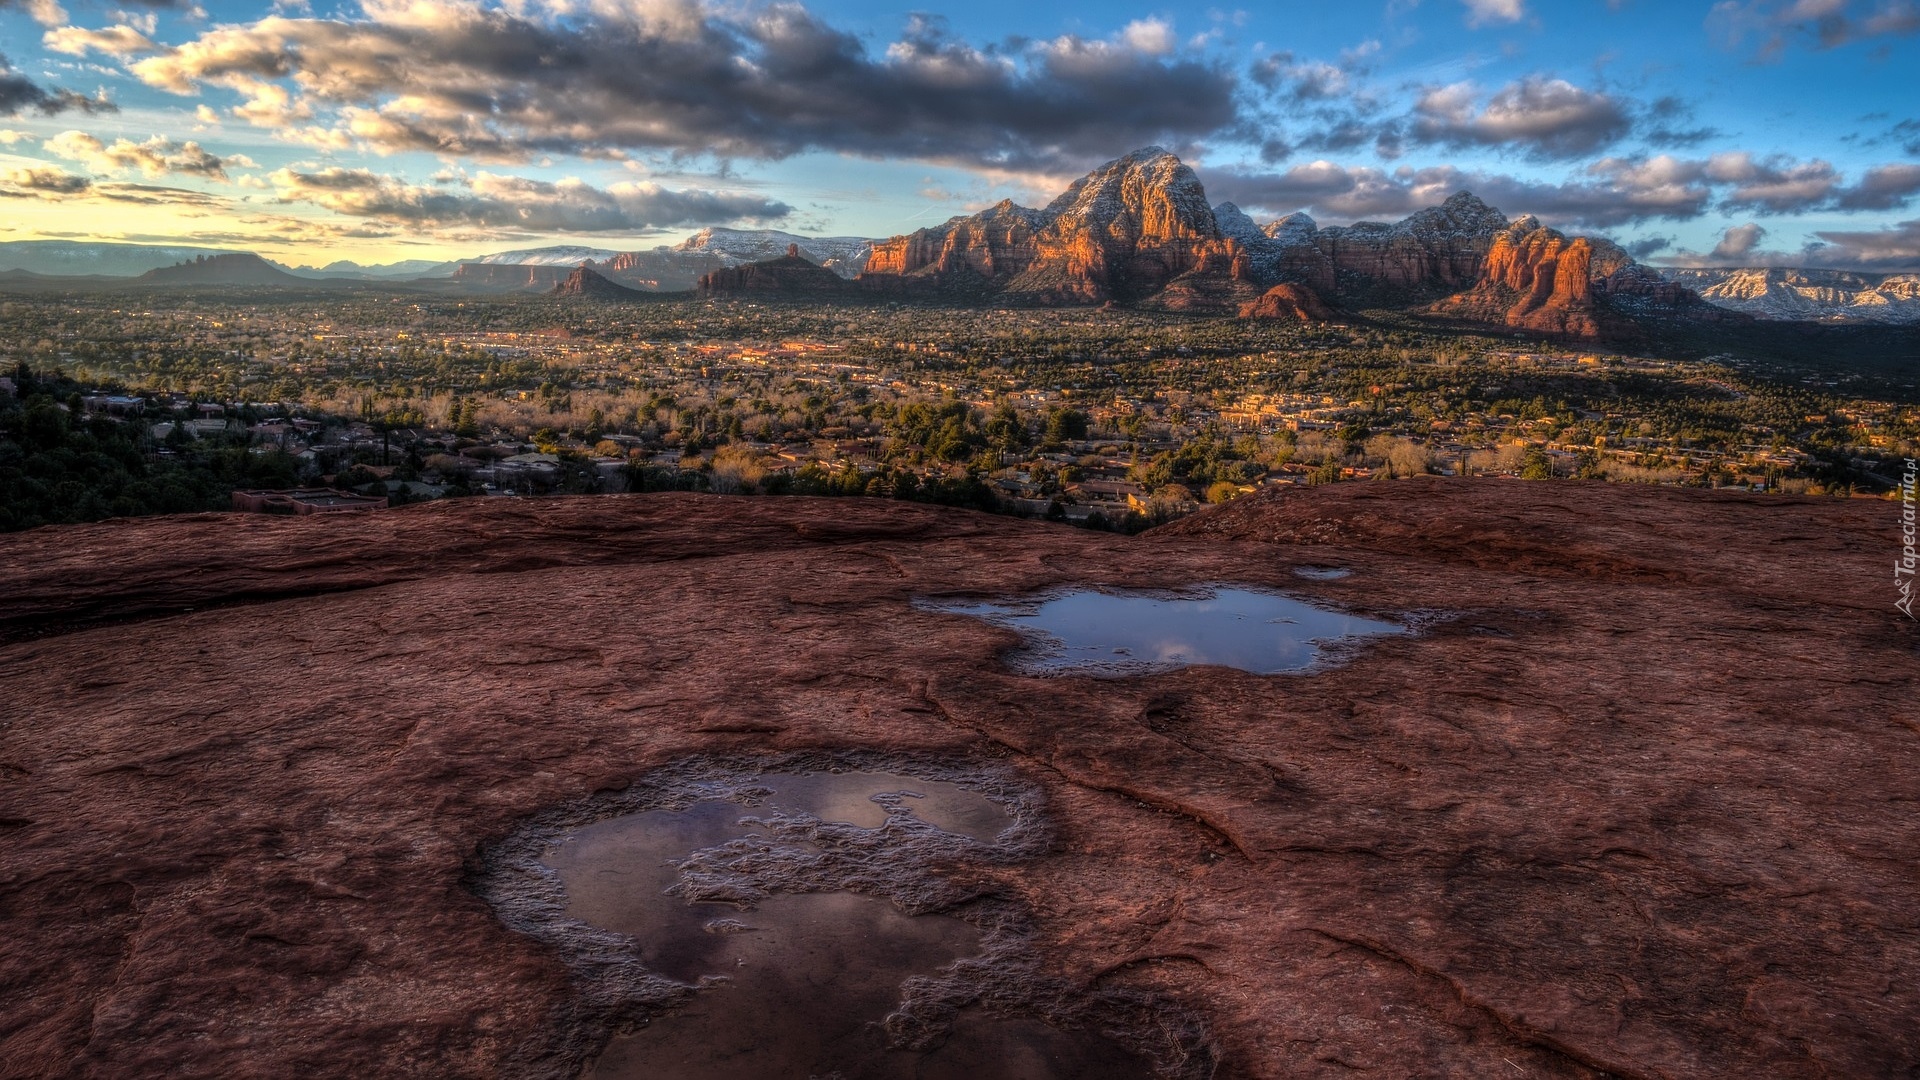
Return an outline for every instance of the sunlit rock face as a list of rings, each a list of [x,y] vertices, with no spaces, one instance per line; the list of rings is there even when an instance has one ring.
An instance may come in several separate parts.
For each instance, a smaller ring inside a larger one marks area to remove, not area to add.
[[[861,283],[868,291],[884,293],[965,285],[1005,302],[1056,304],[1135,303],[1160,309],[1298,321],[1327,321],[1334,305],[1401,307],[1454,320],[1571,338],[1632,337],[1634,317],[1695,317],[1703,308],[1689,292],[1640,267],[1610,241],[1568,238],[1527,216],[1513,220],[1466,191],[1394,223],[1368,222],[1324,228],[1302,212],[1260,226],[1231,202],[1212,207],[1193,171],[1164,149],[1149,147],[1115,160],[1083,177],[1043,210],[1002,202],[984,211],[874,244]]]

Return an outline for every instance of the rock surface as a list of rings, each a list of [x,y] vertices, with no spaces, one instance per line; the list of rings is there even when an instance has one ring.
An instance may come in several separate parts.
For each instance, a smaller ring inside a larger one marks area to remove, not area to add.
[[[1263,493],[1133,539],[904,504],[670,495],[438,503],[366,515],[285,519],[215,514],[45,529],[0,538],[0,792],[0,1073],[10,1076],[574,1075],[579,1060],[531,1053],[573,1018],[571,975],[553,950],[509,931],[466,885],[475,854],[539,812],[585,800],[692,754],[742,757],[839,748],[993,756],[1045,787],[1057,835],[1048,857],[995,870],[995,893],[1026,906],[1054,973],[1091,988],[1154,990],[1206,1022],[1221,1076],[1911,1077],[1920,1065],[1920,847],[1916,627],[1892,610],[1885,565],[1893,534],[1888,504],[1553,483],[1433,479]],[[1009,632],[913,607],[915,596],[997,595],[1075,583],[1174,587],[1209,580],[1261,585],[1421,626],[1314,675],[1262,677],[1216,668],[1125,680],[1020,677],[997,662]],[[1338,580],[1293,573],[1327,565],[1352,571]]]

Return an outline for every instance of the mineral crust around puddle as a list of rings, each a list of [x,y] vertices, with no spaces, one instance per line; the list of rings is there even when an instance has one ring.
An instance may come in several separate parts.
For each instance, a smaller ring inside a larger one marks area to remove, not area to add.
[[[1217,1077],[1437,1076],[1911,1078],[1920,1063],[1920,731],[1916,626],[1891,607],[1897,511],[1888,504],[1580,484],[1431,479],[1260,494],[1133,539],[891,502],[670,496],[471,501],[302,520],[212,514],[37,530],[0,539],[0,1073],[9,1076],[575,1076],[609,1045],[564,949],[510,926],[474,885],[486,852],[558,807],[587,805],[687,759],[745,762],[823,751],[996,760],[1043,789],[1050,833],[1036,858],[969,865],[953,887],[1022,913],[1021,939],[1068,998],[1171,1003],[1199,1024]],[[1209,581],[1271,590],[1370,618],[1445,613],[1306,675],[1265,676],[1208,666],[1124,679],[1022,675],[1000,661],[1020,636],[1000,626],[916,609],[916,596],[1016,596],[1105,584],[1155,591]]]

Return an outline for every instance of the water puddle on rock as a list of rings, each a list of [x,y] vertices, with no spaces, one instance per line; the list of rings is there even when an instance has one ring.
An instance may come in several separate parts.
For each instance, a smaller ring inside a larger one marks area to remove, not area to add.
[[[1072,590],[1027,600],[926,602],[925,609],[975,617],[1019,631],[1028,642],[1008,657],[1015,668],[1043,674],[1074,672],[1111,676],[1151,674],[1194,665],[1219,665],[1265,675],[1307,671],[1326,658],[1328,649],[1377,636],[1409,633],[1405,626],[1325,609],[1284,595],[1240,588],[1218,587],[1190,593]]]
[[[902,1023],[903,997],[982,960],[985,931],[951,914],[910,914],[888,898],[836,887],[877,871],[876,858],[902,842],[935,851],[988,850],[1015,819],[994,801],[958,785],[880,772],[763,772],[681,808],[645,810],[584,825],[546,849],[540,862],[557,874],[565,893],[565,918],[627,936],[644,969],[695,991],[636,1030],[615,1038],[584,1075],[605,1080],[733,1080],[828,1077],[850,1080],[975,1080],[985,1076],[1042,1080],[1097,1075],[1117,1080],[1154,1075],[1145,1060],[1092,1032],[1063,1030],[1027,1017],[989,1014],[962,999],[930,1038],[921,1022]]]

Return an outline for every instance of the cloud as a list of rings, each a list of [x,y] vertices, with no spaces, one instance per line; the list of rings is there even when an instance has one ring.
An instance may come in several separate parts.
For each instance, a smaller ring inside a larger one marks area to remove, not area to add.
[[[184,189],[135,183],[100,182],[90,177],[69,173],[55,166],[18,168],[0,171],[0,197],[57,200],[81,199],[152,205],[182,205],[211,210],[229,208],[228,201],[216,195]]]
[[[1704,253],[1683,249],[1661,262],[1671,265],[1705,267],[1770,267],[1815,268],[1885,273],[1920,273],[1920,220],[1907,220],[1888,228],[1860,231],[1832,230],[1814,232],[1798,250],[1784,250],[1762,247],[1769,233],[1755,222],[1728,228],[1711,251]]]
[[[1131,22],[1121,31],[1120,38],[1128,47],[1143,55],[1152,56],[1168,56],[1175,50],[1176,40],[1171,23],[1158,18],[1148,18]]]
[[[1723,0],[1712,7],[1705,25],[1724,47],[1738,51],[1753,42],[1752,58],[1764,62],[1777,61],[1792,44],[1803,43],[1822,50],[1836,48],[1858,41],[1884,37],[1908,36],[1920,31],[1920,5],[1911,0],[1868,0],[1864,4],[1846,0]]]
[[[224,159],[205,150],[196,142],[179,142],[157,135],[137,144],[121,137],[110,145],[85,132],[70,130],[44,140],[42,148],[58,156],[81,163],[96,171],[137,170],[147,177],[158,177],[173,173],[199,176],[222,181],[229,179],[225,166],[229,163],[252,168],[252,161],[239,154],[231,159]]]
[[[648,182],[620,182],[601,190],[575,178],[552,182],[479,172],[465,189],[411,184],[364,169],[331,167],[306,171],[286,167],[267,176],[281,202],[305,202],[355,217],[435,227],[457,226],[516,229],[531,232],[626,232],[747,220],[772,222],[793,213],[789,205],[754,195],[694,190],[673,191]]]
[[[1844,210],[1887,210],[1900,208],[1910,203],[1920,191],[1920,165],[1895,164],[1868,169],[1858,184],[1840,191],[1836,203],[1838,208]]]
[[[1824,245],[1813,252],[1817,264],[1856,269],[1902,272],[1920,271],[1920,220],[1907,220],[1892,227],[1871,231],[1821,231],[1816,233]]]
[[[1699,160],[1668,155],[1600,158],[1562,183],[1521,178],[1509,174],[1462,170],[1448,166],[1413,169],[1352,168],[1322,160],[1276,173],[1204,170],[1210,195],[1278,214],[1302,208],[1344,219],[1372,216],[1398,216],[1439,202],[1454,191],[1468,190],[1509,214],[1532,213],[1551,223],[1606,228],[1657,220],[1692,221],[1714,210],[1770,215],[1900,209],[1920,198],[1920,165],[1892,164],[1870,168],[1852,185],[1828,162],[1818,159],[1803,162],[1781,157],[1761,159],[1747,153],[1723,153]]]
[[[0,173],[0,181],[14,198],[29,194],[58,197],[83,193],[91,187],[92,182],[88,177],[70,174],[56,167],[13,168]]]
[[[1538,158],[1567,158],[1587,155],[1619,141],[1633,129],[1633,119],[1624,104],[1604,92],[1582,89],[1563,80],[1530,77],[1503,86],[1480,106],[1478,88],[1468,81],[1426,90],[1416,103],[1409,131],[1416,142],[1460,148],[1471,146],[1515,146]]]
[[[129,25],[117,25],[101,29],[88,29],[72,26],[62,26],[47,30],[42,37],[43,47],[50,51],[75,56],[85,56],[90,51],[116,56],[129,56],[162,52],[165,48],[157,44],[146,34]]]
[[[1709,259],[1717,262],[1737,264],[1750,257],[1767,234],[1765,229],[1753,222],[1742,225],[1729,227],[1713,250],[1709,254]]]
[[[1920,157],[1920,120],[1908,119],[1897,123],[1888,131],[1888,136],[1900,142],[1907,154]]]
[[[1493,23],[1511,23],[1520,21],[1526,14],[1523,0],[1462,0],[1468,11],[1467,22],[1469,26],[1477,27]]]
[[[1239,77],[1224,64],[1169,51],[1155,20],[1141,20],[1110,41],[1071,36],[979,48],[956,38],[936,19],[917,17],[878,54],[796,3],[709,7],[686,0],[586,0],[578,6],[524,2],[491,6],[457,0],[369,0],[361,19],[267,17],[251,24],[216,27],[175,48],[128,64],[151,87],[191,95],[210,85],[234,89],[249,99],[235,114],[263,127],[323,126],[331,136],[385,153],[419,151],[494,160],[523,160],[550,152],[593,154],[638,150],[773,160],[812,150],[1021,168],[1075,166],[1112,157],[1113,148],[1186,140],[1229,129],[1239,120]]]
[[[1777,214],[1803,212],[1827,203],[1841,182],[1840,174],[1830,163],[1820,159],[1799,163],[1776,157],[1761,162],[1748,153],[1719,153],[1708,159],[1703,172],[1706,178],[1717,183],[1734,185],[1721,204],[1723,209]]]
[[[1675,241],[1671,236],[1648,236],[1623,245],[1628,254],[1636,259],[1644,259],[1672,247]]]
[[[13,69],[4,54],[0,54],[0,116],[11,116],[27,110],[34,110],[46,115],[53,115],[70,109],[88,113],[117,111],[117,107],[103,98],[90,98],[72,91],[59,88],[44,88]]]
[[[64,8],[54,0],[0,0],[0,10],[13,9],[24,11],[36,22],[43,26],[54,27],[66,23],[68,16]]]
[[[1705,214],[1714,194],[1702,179],[1702,165],[1662,155],[1651,159],[1603,158],[1568,181],[1557,183],[1528,180],[1501,173],[1470,172],[1447,166],[1387,171],[1368,167],[1352,168],[1321,160],[1276,174],[1259,175],[1208,170],[1205,181],[1212,196],[1274,213],[1303,208],[1344,220],[1376,216],[1395,217],[1438,203],[1456,191],[1468,190],[1512,216],[1530,212],[1551,223],[1608,227],[1659,219],[1686,220]]]

